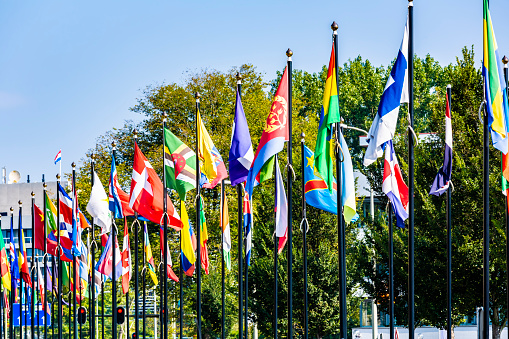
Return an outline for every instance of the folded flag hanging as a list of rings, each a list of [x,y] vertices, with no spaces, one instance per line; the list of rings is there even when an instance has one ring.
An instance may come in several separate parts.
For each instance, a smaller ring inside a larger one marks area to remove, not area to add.
[[[145,221],[144,223],[144,248],[146,260],[147,265],[149,274],[155,285],[159,284],[158,283],[154,259],[152,253],[149,239],[147,227],[147,223]]]
[[[196,253],[195,255],[196,245],[196,237],[193,231],[189,220],[184,201],[181,201],[181,212],[182,220],[184,227],[180,233],[181,239],[181,262],[184,272],[188,276],[192,276],[195,269]]]
[[[113,247],[113,235],[114,234],[110,233],[108,240],[104,249],[96,265],[96,269],[102,274],[112,279],[113,275],[113,250],[115,250],[115,281],[122,276],[122,257],[119,248],[118,242],[115,236],[115,244]]]
[[[402,175],[396,156],[392,140],[388,140],[385,146],[385,156],[382,187],[383,191],[389,198],[393,207],[397,220],[397,227],[404,228],[404,222],[408,217],[408,208],[409,194],[408,187],[404,181]]]
[[[287,241],[288,221],[288,205],[282,177],[277,159],[277,155],[275,159],[276,172],[275,176],[276,182],[276,195],[275,208],[276,216],[275,235],[279,238],[278,247],[278,255],[282,252]]]
[[[2,285],[6,290],[11,291],[11,278],[9,261],[6,247],[4,241],[3,236],[4,235],[0,236],[0,269],[1,281]]]
[[[122,286],[123,294],[128,293],[129,289],[129,283],[132,277],[131,258],[129,239],[129,236],[126,217],[124,219],[124,232],[123,245],[123,249],[121,253],[122,259]]]
[[[230,226],[228,208],[228,202],[226,193],[222,198],[220,205],[220,225],[222,233],[223,255],[223,259],[225,263],[228,270],[231,270],[231,245]]]
[[[112,153],[111,167],[109,183],[109,210],[111,211],[115,218],[121,218],[134,215],[134,211],[129,206],[129,195],[122,190],[118,181],[118,175],[117,175],[115,159],[114,155]]]
[[[174,272],[172,268],[173,265],[171,255],[168,244],[166,244],[167,252],[167,274],[168,278],[176,282],[180,281],[179,280],[179,279]],[[164,239],[164,230],[162,226],[160,228],[160,247],[161,253],[164,253],[163,247]]]

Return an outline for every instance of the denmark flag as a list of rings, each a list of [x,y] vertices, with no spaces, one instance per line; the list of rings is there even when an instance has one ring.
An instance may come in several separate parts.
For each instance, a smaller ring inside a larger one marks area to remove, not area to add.
[[[157,224],[163,224],[163,184],[155,171],[147,159],[143,154],[135,142],[135,150],[131,186],[129,203],[129,207],[147,219]],[[167,208],[168,226],[178,230],[182,229],[183,225],[171,201],[168,196],[167,201]]]

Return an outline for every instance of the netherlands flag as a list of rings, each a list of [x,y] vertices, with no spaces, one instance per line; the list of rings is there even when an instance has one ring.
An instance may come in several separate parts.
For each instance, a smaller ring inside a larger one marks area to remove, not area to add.
[[[387,195],[391,202],[397,219],[397,226],[404,229],[404,222],[408,217],[408,207],[409,195],[408,188],[403,179],[401,171],[396,156],[392,140],[388,140],[385,145],[385,156],[383,178],[382,188],[384,193]]]
[[[61,162],[61,148],[55,157],[54,162],[54,164],[57,164],[60,160]]]

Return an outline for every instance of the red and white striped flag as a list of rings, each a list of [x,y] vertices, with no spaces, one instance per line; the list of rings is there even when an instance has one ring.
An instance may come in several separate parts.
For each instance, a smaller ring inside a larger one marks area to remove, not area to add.
[[[131,262],[131,256],[130,252],[129,239],[127,223],[126,218],[124,218],[124,230],[123,249],[121,254],[122,256],[122,286],[123,294],[128,293],[129,289],[129,283],[131,279],[132,275]]]

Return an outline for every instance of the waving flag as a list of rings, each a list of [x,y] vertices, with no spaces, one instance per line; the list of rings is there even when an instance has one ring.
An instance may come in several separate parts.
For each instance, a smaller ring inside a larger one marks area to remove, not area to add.
[[[93,176],[94,180],[93,181],[94,183],[91,190],[90,199],[86,207],[87,212],[94,218],[93,220],[95,224],[102,228],[100,234],[104,234],[111,231],[112,217],[112,213],[110,212],[109,205],[108,197],[97,173],[94,170]]]
[[[509,118],[509,108],[506,87],[506,82],[503,75],[501,59],[498,52],[498,47],[493,29],[489,7],[488,0],[484,0],[483,13],[483,65],[482,70],[484,81],[485,98],[488,117],[488,124],[490,128],[493,146],[505,154],[508,153],[508,144]]]
[[[22,217],[21,210],[20,208],[19,215],[18,232],[20,248],[19,253],[19,261],[18,261],[20,269],[21,277],[27,284],[28,286],[32,287],[32,284],[30,276],[30,272],[28,268],[27,258],[25,250],[25,242],[24,235],[22,227]]]
[[[121,254],[122,258],[122,286],[123,294],[128,293],[129,289],[129,283],[132,276],[131,259],[128,228],[126,219],[124,217],[124,230],[123,249]]]
[[[188,276],[192,276],[195,269],[195,265],[196,257],[195,253],[196,247],[196,238],[193,232],[188,216],[185,206],[185,202],[181,201],[181,210],[182,220],[184,227],[180,233],[181,239],[181,255],[182,265],[184,273]]]
[[[122,276],[122,257],[119,248],[118,242],[115,236],[115,245],[113,249],[113,235],[114,234],[110,233],[108,240],[104,249],[96,265],[96,268],[98,271],[113,280],[113,250],[115,251],[115,281]]]
[[[408,103],[408,51],[408,17],[403,39],[395,64],[394,64],[388,80],[380,101],[377,113],[370,128],[367,139],[368,145],[364,158],[364,166],[368,166],[383,155],[383,149],[385,142],[393,139],[395,132],[398,119],[400,103]]]
[[[164,165],[166,181],[166,186],[177,191],[181,200],[185,200],[187,192],[196,187],[196,154],[185,144],[179,139],[168,129],[164,128]]]
[[[201,230],[200,228],[201,233],[200,234],[201,250],[200,255],[201,253],[201,263],[202,267],[205,271],[206,274],[209,274],[209,270],[208,247],[207,249],[208,234],[207,225],[204,210],[204,203],[203,198],[200,197],[201,201],[200,206],[201,207],[200,212],[200,224]]]
[[[246,262],[249,267],[250,265],[251,254],[252,244],[252,212],[251,214],[252,206],[252,202],[249,198],[247,191],[245,190],[243,200],[243,225],[245,233],[246,241],[246,246],[245,250],[246,254]]]
[[[439,170],[435,178],[433,183],[429,194],[438,196],[445,192],[449,188],[452,172],[452,162],[453,158],[452,153],[452,148],[453,138],[452,131],[451,114],[449,104],[449,99],[446,93],[446,102],[445,125],[445,146],[443,166]]]
[[[246,190],[251,198],[252,196],[253,188],[272,175],[265,175],[268,168],[273,169],[270,163],[266,165],[266,163],[273,160],[273,156],[283,150],[285,142],[289,140],[289,132],[287,124],[288,118],[288,81],[287,68],[284,72],[274,98],[270,113],[268,117],[253,161],[246,180]]]
[[[254,158],[253,150],[248,126],[241,100],[240,92],[237,90],[236,100],[234,121],[232,129],[231,147],[229,153],[229,170],[231,185],[234,186],[245,181]]]
[[[171,255],[168,244],[166,244],[167,252],[167,274],[168,278],[176,282],[180,281],[179,280],[179,279],[174,272],[172,268],[173,265]],[[164,230],[162,226],[160,228],[160,249],[162,254],[164,255],[163,245],[164,241]]]
[[[148,270],[149,274],[153,281],[156,286],[158,282],[156,271],[154,259],[152,253],[148,234],[146,221],[145,223],[144,221],[144,248]]]
[[[11,291],[11,278],[9,261],[7,253],[7,250],[4,242],[3,235],[0,234],[0,269],[1,281],[2,285],[6,290]]]
[[[279,238],[278,249],[278,255],[282,252],[287,241],[288,221],[288,205],[282,177],[276,155],[276,172],[275,176],[276,180],[276,190],[275,194],[276,198],[275,205],[276,218],[275,235]]]
[[[129,205],[130,208],[149,220],[157,224],[162,224],[163,212],[163,185],[157,174],[147,159],[143,154],[135,142],[135,148]],[[178,230],[182,229],[182,223],[170,199],[167,199],[167,213],[169,226]]]
[[[332,48],[323,98],[322,108],[320,114],[320,120],[315,151],[315,169],[324,180],[330,192],[333,192],[333,167],[334,145],[334,141],[332,137],[332,124],[340,122],[339,99],[338,101],[336,71],[334,45]]]
[[[54,164],[57,164],[60,160],[61,162],[61,148],[55,157],[54,162]]]
[[[220,181],[228,176],[225,165],[219,152],[213,143],[204,125],[199,110],[197,114],[198,126],[198,145],[200,164],[200,168],[203,174],[207,177],[208,183],[203,184],[203,188],[214,188]]]
[[[397,219],[397,226],[404,229],[404,222],[408,217],[408,203],[409,195],[408,188],[403,179],[402,175],[396,156],[392,140],[386,142],[385,151],[385,156],[383,178],[382,188],[384,193],[387,195],[391,202]]]
[[[72,251],[73,255],[77,256],[81,256],[81,249],[82,243],[81,239],[80,214],[78,210],[78,202],[77,191],[75,187],[73,187],[72,213],[72,242],[73,240]]]
[[[81,233],[84,228],[90,227],[87,220],[81,211],[73,212],[74,204],[73,206],[73,201],[65,191],[63,187],[58,183],[58,190],[60,205],[59,203],[60,221],[60,243],[62,247],[62,260],[71,261],[73,256],[72,249],[74,245],[72,236],[75,229],[73,225],[75,222],[79,227],[75,230],[77,231],[76,238],[76,249],[81,248],[83,244],[81,240]],[[57,241],[57,234],[50,233],[49,239]],[[76,221],[75,216],[76,214],[80,216]]]
[[[230,226],[228,210],[228,203],[226,194],[222,196],[220,204],[220,225],[222,233],[223,257],[225,263],[228,270],[231,270],[231,245]],[[223,183],[220,184],[223,185]]]
[[[120,186],[118,182],[118,177],[116,169],[116,165],[114,153],[112,153],[111,167],[110,174],[109,184],[108,207],[109,211],[112,213],[114,218],[122,218],[124,217],[123,213],[122,204],[119,194],[119,189],[121,192]]]

